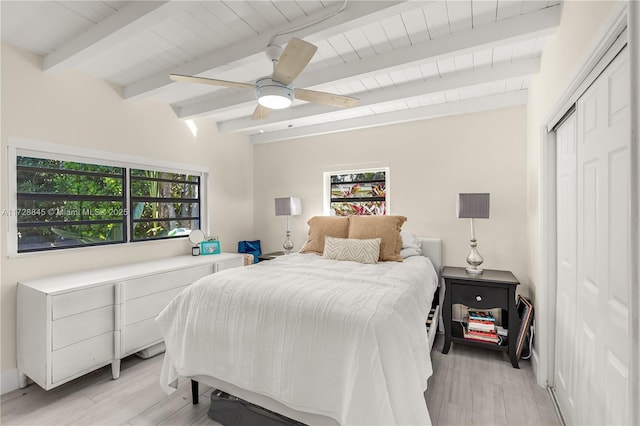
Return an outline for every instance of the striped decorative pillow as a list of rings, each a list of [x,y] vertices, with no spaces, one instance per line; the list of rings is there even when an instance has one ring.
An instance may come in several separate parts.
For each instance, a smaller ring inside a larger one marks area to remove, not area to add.
[[[323,257],[336,260],[360,262],[366,264],[373,264],[377,263],[380,253],[380,248],[381,238],[367,239],[353,239],[337,238],[326,236]]]

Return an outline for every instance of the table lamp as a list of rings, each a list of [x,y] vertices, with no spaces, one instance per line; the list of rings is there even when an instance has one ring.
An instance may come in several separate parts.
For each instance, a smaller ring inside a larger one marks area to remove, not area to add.
[[[275,198],[275,210],[276,216],[287,216],[286,238],[283,244],[284,252],[289,255],[294,246],[294,245],[291,239],[291,234],[289,226],[289,216],[302,215],[301,199],[296,197]]]
[[[481,218],[489,218],[490,204],[490,193],[459,193],[457,203],[457,218],[467,218],[471,219],[471,239],[470,241],[471,251],[466,259],[470,266],[466,268],[467,272],[473,274],[480,274],[484,271],[479,267],[483,262],[483,259],[477,250],[477,243],[475,235],[474,223],[474,219]]]

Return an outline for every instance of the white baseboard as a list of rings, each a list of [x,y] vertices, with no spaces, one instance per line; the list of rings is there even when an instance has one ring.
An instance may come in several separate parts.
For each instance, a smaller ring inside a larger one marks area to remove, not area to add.
[[[4,395],[4,394],[15,390],[19,388],[19,377],[18,370],[15,368],[11,370],[0,372],[0,394]]]
[[[539,376],[539,357],[537,352],[534,347],[532,350],[531,362],[534,374],[534,378],[535,376],[537,383],[541,386],[546,387],[549,385],[545,382],[547,381],[542,382],[540,377]]]

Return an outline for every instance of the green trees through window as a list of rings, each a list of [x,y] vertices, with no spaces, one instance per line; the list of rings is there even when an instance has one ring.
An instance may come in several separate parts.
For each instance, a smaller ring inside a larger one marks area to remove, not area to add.
[[[10,213],[17,215],[18,252],[24,252],[122,242],[126,241],[125,202],[124,187],[125,177],[123,168],[73,162],[18,156],[17,161],[17,211]]]
[[[17,210],[3,213],[16,216],[17,227],[18,253],[166,238],[185,236],[193,229],[200,228],[200,176],[150,170],[131,169],[93,164],[22,156],[18,156],[16,161],[17,191]],[[125,191],[129,172],[129,194]]]
[[[133,241],[162,238],[184,235],[188,235],[191,229],[200,229],[200,206],[199,199],[200,177],[192,175],[169,173],[150,170],[130,169],[130,175],[131,195],[130,199],[132,216],[131,224]]]

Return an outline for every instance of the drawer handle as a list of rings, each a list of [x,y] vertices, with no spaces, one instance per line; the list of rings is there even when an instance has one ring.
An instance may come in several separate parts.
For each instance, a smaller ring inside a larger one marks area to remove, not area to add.
[[[482,302],[482,297],[478,295],[476,297],[476,301],[480,302],[481,300]]]

